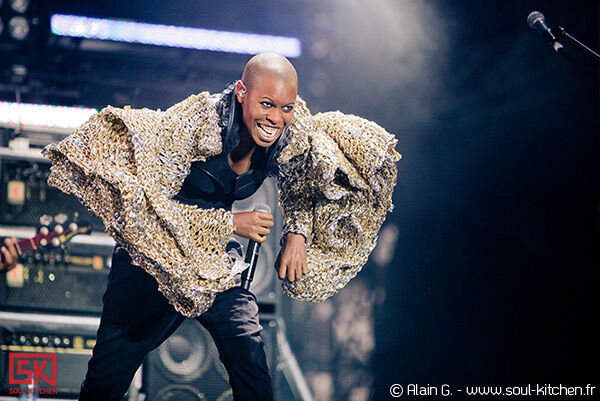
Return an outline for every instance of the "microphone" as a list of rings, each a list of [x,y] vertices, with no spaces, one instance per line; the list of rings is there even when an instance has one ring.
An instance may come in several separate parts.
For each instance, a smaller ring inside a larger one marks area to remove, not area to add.
[[[245,262],[249,264],[249,267],[242,272],[242,278],[241,287],[248,290],[253,279],[257,264],[260,250],[261,243],[255,242],[257,241],[249,240],[247,249],[245,257]],[[254,208],[254,211],[261,211],[271,213],[271,210],[269,206],[264,204],[261,204]]]
[[[562,45],[558,40],[547,24],[546,24],[544,15],[538,11],[532,11],[527,18],[527,22],[529,26],[533,29],[537,30],[541,35],[557,52],[564,47]]]

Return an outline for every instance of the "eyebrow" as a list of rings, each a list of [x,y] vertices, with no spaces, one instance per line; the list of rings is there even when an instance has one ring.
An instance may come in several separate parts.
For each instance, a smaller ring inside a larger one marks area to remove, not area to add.
[[[263,99],[267,99],[273,103],[275,104],[277,102],[271,98],[267,96],[263,96]],[[291,101],[284,105],[286,106],[291,104],[295,104],[295,101]]]

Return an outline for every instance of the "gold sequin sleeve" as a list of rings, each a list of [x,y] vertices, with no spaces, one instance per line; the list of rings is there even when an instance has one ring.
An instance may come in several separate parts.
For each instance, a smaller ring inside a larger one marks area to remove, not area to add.
[[[308,162],[308,157],[310,153],[310,144],[308,135],[303,135],[305,131],[293,132],[288,132],[285,139],[286,143],[284,152],[278,156],[279,174],[277,184],[279,195],[279,204],[282,210],[283,220],[283,229],[281,237],[281,243],[289,232],[303,235],[307,244],[311,243],[312,233],[312,225],[314,209],[314,198],[312,194],[313,184],[313,175]],[[292,126],[297,127],[297,123]]]
[[[279,196],[279,203],[283,213],[283,228],[280,242],[282,243],[288,233],[295,233],[304,235],[306,244],[311,242],[312,229],[313,207],[312,184],[311,180],[313,176],[307,164],[310,146],[308,135],[303,135],[301,130],[299,135],[296,129],[294,135],[287,134],[280,140],[286,143],[286,151],[278,159],[279,173],[282,178],[277,180],[277,184]],[[302,121],[311,115],[305,101],[298,96],[296,100],[295,115],[295,121]]]
[[[130,253],[135,264],[139,265],[157,280],[160,291],[179,312],[189,317],[199,316],[210,306],[216,294],[234,286],[235,282],[230,273],[231,261],[225,251],[225,247],[233,231],[232,213],[223,209],[201,209],[195,206],[182,204],[171,199],[179,190],[190,169],[191,162],[220,153],[222,145],[215,104],[217,98],[206,93],[194,95],[163,112],[145,109],[139,110],[108,107],[104,109],[59,143],[49,145],[43,152],[52,162],[49,184],[76,196],[92,213],[101,217],[109,234]]]
[[[279,168],[278,185],[280,192],[280,203],[287,232],[293,231],[307,234],[308,273],[298,280],[291,282],[285,280],[282,286],[283,292],[296,299],[317,302],[328,298],[345,286],[362,268],[376,244],[377,236],[387,214],[393,208],[392,196],[397,176],[396,162],[402,157],[394,148],[397,142],[394,136],[378,125],[362,118],[337,112],[328,112],[299,118],[292,122],[278,158]]]

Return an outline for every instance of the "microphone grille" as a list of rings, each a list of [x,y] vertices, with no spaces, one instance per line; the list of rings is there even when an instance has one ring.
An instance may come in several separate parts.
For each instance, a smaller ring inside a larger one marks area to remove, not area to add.
[[[258,204],[254,209],[254,211],[261,211],[269,213],[271,213],[271,210],[269,206],[265,204]]]
[[[533,11],[528,15],[527,20],[527,22],[530,27],[534,29],[536,29],[534,25],[537,21],[546,19],[545,18],[544,16],[541,12],[537,11]]]

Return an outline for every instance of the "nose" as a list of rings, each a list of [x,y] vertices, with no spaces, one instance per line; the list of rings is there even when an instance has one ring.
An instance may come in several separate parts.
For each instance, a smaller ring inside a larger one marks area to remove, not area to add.
[[[270,110],[267,115],[266,118],[271,124],[275,125],[279,125],[282,119],[281,112],[278,110]]]

